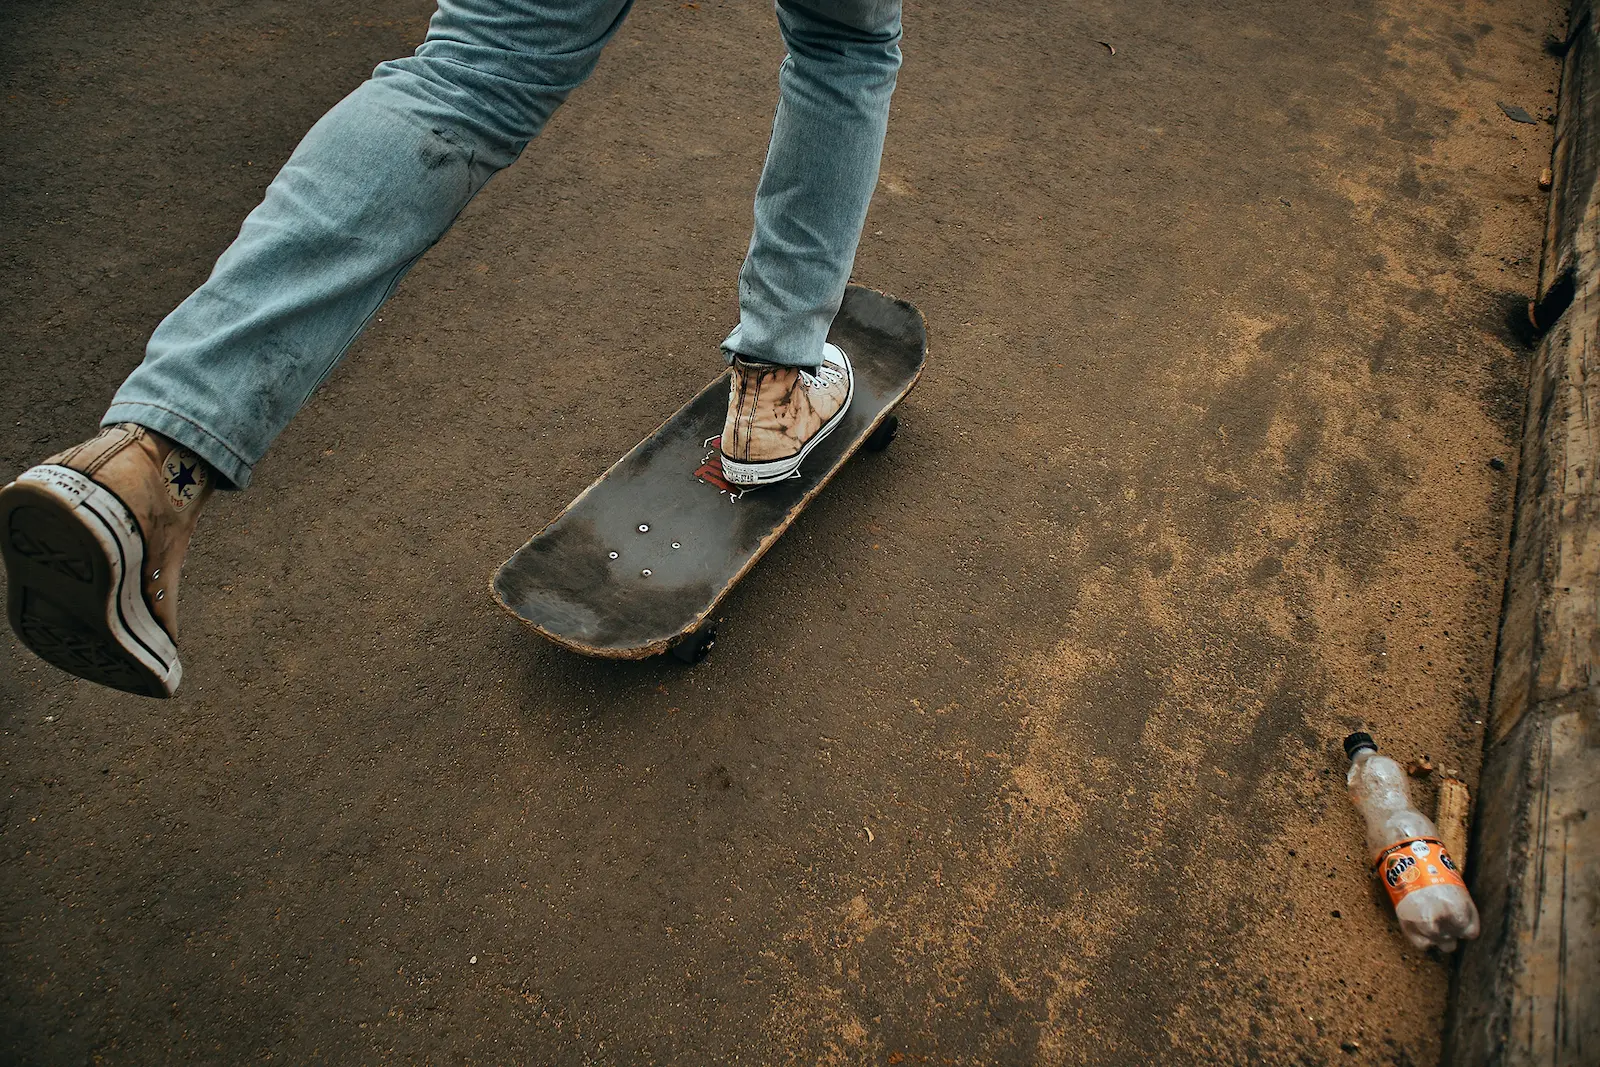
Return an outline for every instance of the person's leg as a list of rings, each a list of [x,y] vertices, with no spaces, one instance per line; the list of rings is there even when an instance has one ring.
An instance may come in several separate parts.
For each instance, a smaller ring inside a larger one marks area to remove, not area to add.
[[[900,61],[900,0],[777,0],[778,21],[789,51],[780,69],[780,100],[766,162],[757,188],[753,237],[740,277],[740,322],[723,344],[726,353],[793,367],[819,367],[827,331],[841,303],[878,173],[891,100]]]
[[[841,304],[878,174],[890,103],[900,63],[900,0],[777,0],[778,20],[789,49],[780,71],[780,101],[766,163],[756,192],[754,233],[740,277],[740,322],[722,345],[732,367],[729,407],[721,438],[722,468],[729,481],[749,487],[794,477],[806,455],[842,421],[853,397],[853,371],[847,355],[825,340]]]
[[[372,77],[321,119],[299,145],[203,285],[164,320],[150,339],[145,360],[119,389],[101,424],[138,423],[198,452],[232,486],[245,487],[254,466],[413,264],[443,233],[490,176],[511,163],[569,93],[587,77],[632,0],[441,0],[424,43],[413,56],[379,65]]]
[[[632,0],[442,0],[426,40],[414,56],[382,65],[308,133],[203,285],[158,326],[143,362],[120,388],[96,438],[52,457],[0,490],[0,554],[7,568],[7,616],[22,642],[47,661],[91,681],[150,696],[171,696],[182,678],[176,642],[178,582],[194,524],[215,482],[244,487],[256,463],[410,267],[436,241],[490,175],[512,162],[571,90],[587,76]]]

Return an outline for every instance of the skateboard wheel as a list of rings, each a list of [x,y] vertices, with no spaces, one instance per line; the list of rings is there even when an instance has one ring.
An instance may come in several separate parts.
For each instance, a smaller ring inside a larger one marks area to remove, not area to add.
[[[670,653],[679,660],[690,665],[697,664],[705,659],[716,642],[717,635],[715,625],[706,624],[671,647]]]
[[[899,426],[899,421],[897,415],[888,415],[873,431],[863,444],[866,449],[875,452],[881,452],[886,449],[895,437]]]

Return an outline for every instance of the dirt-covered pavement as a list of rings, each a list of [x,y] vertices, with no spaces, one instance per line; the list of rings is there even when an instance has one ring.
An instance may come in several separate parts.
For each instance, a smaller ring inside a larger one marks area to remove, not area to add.
[[[1437,1062],[1449,967],[1408,949],[1373,890],[1343,786],[1337,739],[1366,723],[1392,753],[1476,771],[1501,587],[1525,358],[1505,319],[1535,284],[1550,126],[1511,122],[1498,100],[1547,116],[1559,68],[1542,47],[1565,23],[1555,0],[911,4],[901,85],[857,280],[915,301],[929,318],[931,361],[891,451],[855,462],[727,601],[722,640],[707,664],[590,662],[551,648],[494,607],[486,583],[501,559],[717,371],[772,108],[780,46],[765,4],[641,0],[593,79],[417,269],[242,493],[219,499],[202,523],[183,589],[184,690],[170,703],[129,698],[67,679],[0,637],[0,1061],[9,1064],[1136,1064]],[[10,0],[0,18],[0,476],[86,436],[157,320],[198,283],[304,129],[380,61],[421,40],[425,2],[364,0]]]

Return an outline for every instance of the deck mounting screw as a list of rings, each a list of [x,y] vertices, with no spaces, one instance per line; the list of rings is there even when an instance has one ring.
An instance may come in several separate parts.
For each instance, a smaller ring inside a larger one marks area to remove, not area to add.
[[[641,533],[645,533],[649,531],[649,524],[640,524],[638,527],[638,531]]]
[[[650,577],[652,575],[652,571],[647,568],[641,571],[642,576],[646,577]]]

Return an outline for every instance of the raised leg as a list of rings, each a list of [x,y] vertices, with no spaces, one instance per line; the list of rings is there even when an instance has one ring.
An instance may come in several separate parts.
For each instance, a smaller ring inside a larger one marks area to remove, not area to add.
[[[513,161],[572,90],[588,76],[632,1],[442,0],[423,45],[410,57],[382,64],[366,82],[326,114],[307,134],[203,285],[162,322],[150,340],[144,361],[120,388],[102,424],[133,422],[153,429],[198,453],[233,487],[247,485],[252,468],[333,367],[400,280],[493,174]]]

